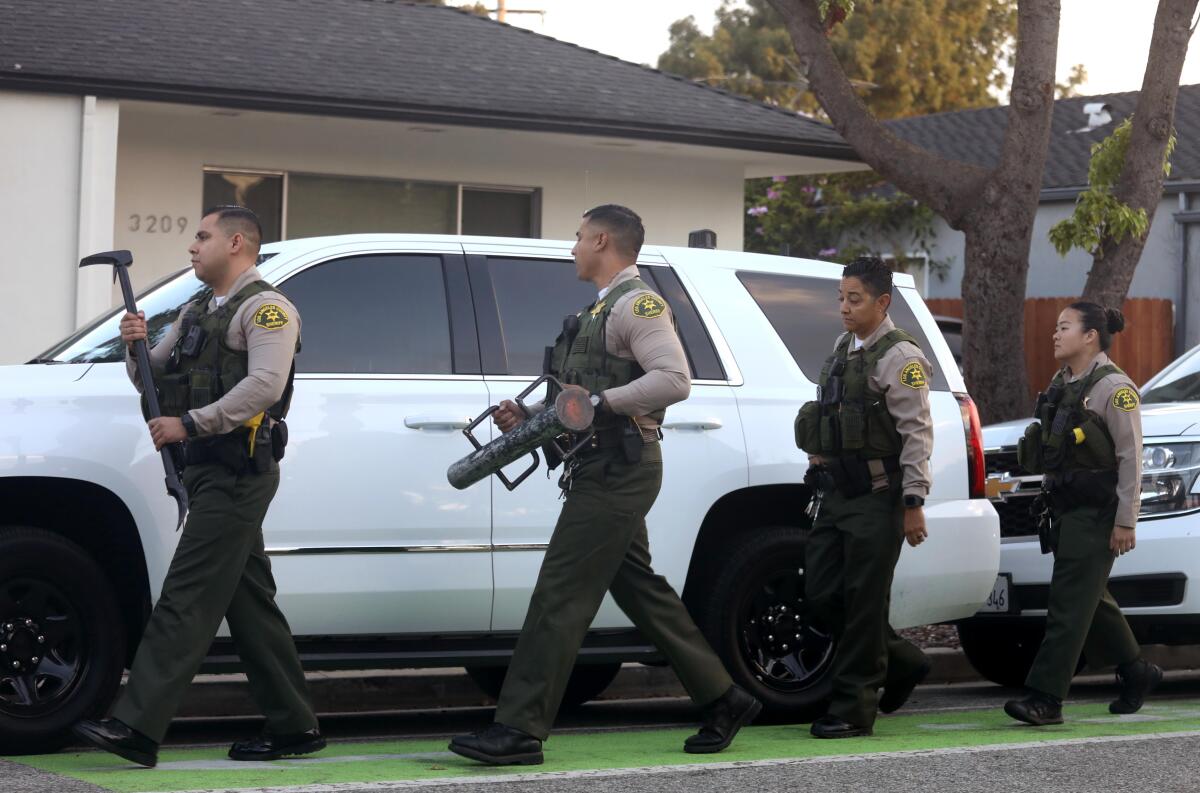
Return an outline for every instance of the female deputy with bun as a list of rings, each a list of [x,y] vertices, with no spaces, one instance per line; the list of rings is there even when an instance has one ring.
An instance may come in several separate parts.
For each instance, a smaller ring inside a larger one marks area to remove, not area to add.
[[[1043,511],[1039,531],[1044,553],[1054,552],[1045,636],[1026,681],[1027,697],[1006,702],[1005,712],[1013,718],[1034,725],[1062,724],[1062,703],[1082,653],[1092,669],[1115,666],[1120,696],[1108,706],[1113,714],[1135,713],[1162,677],[1162,670],[1141,658],[1139,645],[1106,586],[1115,558],[1134,549],[1142,467],[1142,438],[1139,396],[1133,381],[1106,356],[1113,335],[1126,326],[1120,311],[1088,302],[1075,302],[1060,313],[1053,338],[1055,358],[1062,366],[1046,391],[1038,396],[1035,418],[1018,444],[1019,464],[1029,472],[1044,474],[1042,493]]]

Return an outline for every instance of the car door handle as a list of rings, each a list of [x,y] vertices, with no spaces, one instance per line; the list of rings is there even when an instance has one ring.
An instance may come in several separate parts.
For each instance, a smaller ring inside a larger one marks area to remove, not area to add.
[[[667,422],[662,425],[663,429],[686,430],[699,431],[719,429],[723,426],[722,422],[718,419],[712,418],[694,421],[681,421]]]
[[[471,417],[454,417],[419,415],[405,417],[404,424],[407,428],[422,430],[440,430],[447,431],[464,429],[471,424]]]

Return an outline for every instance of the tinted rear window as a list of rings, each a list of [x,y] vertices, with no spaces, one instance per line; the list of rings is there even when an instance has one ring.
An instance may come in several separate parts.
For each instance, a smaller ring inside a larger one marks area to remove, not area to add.
[[[837,280],[752,272],[739,272],[738,277],[763,312],[805,376],[814,383],[818,380],[824,361],[831,355],[834,344],[843,331],[837,299]],[[934,367],[929,387],[934,390],[949,390],[948,383],[933,358],[928,340],[900,289],[896,291],[889,314],[898,328],[905,330],[915,338]]]

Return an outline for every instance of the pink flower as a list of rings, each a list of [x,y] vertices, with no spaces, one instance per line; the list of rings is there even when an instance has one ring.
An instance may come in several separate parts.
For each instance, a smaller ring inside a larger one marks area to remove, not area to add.
[[[810,185],[806,185],[801,188],[802,192],[811,194],[811,193],[815,192],[815,188]]]
[[[768,207],[760,205],[760,206],[751,207],[751,208],[747,210],[747,214],[751,216],[757,217],[765,214],[769,211]]]
[[[824,248],[819,251],[818,256],[833,256],[837,254],[838,250],[837,248]]]
[[[776,183],[782,183],[788,180],[788,176],[773,176],[772,181]]]
[[[768,189],[766,193],[766,198],[769,200],[778,200],[781,196],[781,192],[777,190],[773,189]]]

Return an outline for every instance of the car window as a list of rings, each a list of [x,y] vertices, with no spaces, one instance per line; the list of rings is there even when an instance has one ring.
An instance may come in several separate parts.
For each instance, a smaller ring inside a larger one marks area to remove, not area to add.
[[[595,285],[578,280],[573,262],[566,260],[524,259],[489,257],[487,261],[488,274],[494,291],[509,374],[518,375],[542,374],[546,349],[559,334],[565,317],[591,305],[596,297]],[[676,278],[667,268],[639,266],[640,274],[649,287],[660,293],[671,308],[679,327],[682,345],[688,358],[693,379],[725,379],[725,374],[695,308]]]
[[[839,312],[836,280],[766,273],[740,272],[736,275],[756,302],[806,377],[814,383],[818,380],[824,362],[832,353],[835,342],[843,330]],[[897,290],[889,313],[897,327],[911,333],[929,358],[932,354],[924,332],[903,295]],[[949,386],[939,367],[935,366],[929,385],[932,390],[949,390]]]
[[[564,317],[588,306],[596,299],[596,289],[591,283],[578,280],[573,262],[566,260],[520,259],[488,257],[488,269],[497,304],[509,375],[537,375],[542,373],[545,346],[552,344],[561,330]]]
[[[280,284],[282,290],[296,306],[301,318],[302,348],[296,359],[297,372],[376,374],[449,374],[452,370],[450,331],[442,261],[440,256],[387,254],[358,256],[333,260],[305,269]]]
[[[1141,395],[1142,403],[1159,403],[1181,401],[1200,401],[1200,348],[1181,357],[1149,381]]]
[[[148,329],[148,339],[152,347],[165,336],[184,305],[198,298],[206,288],[196,277],[190,267],[158,281],[135,299],[138,309],[145,313]],[[125,311],[122,307],[71,335],[38,358],[68,363],[104,363],[124,360],[124,346],[120,339],[119,322]]]

